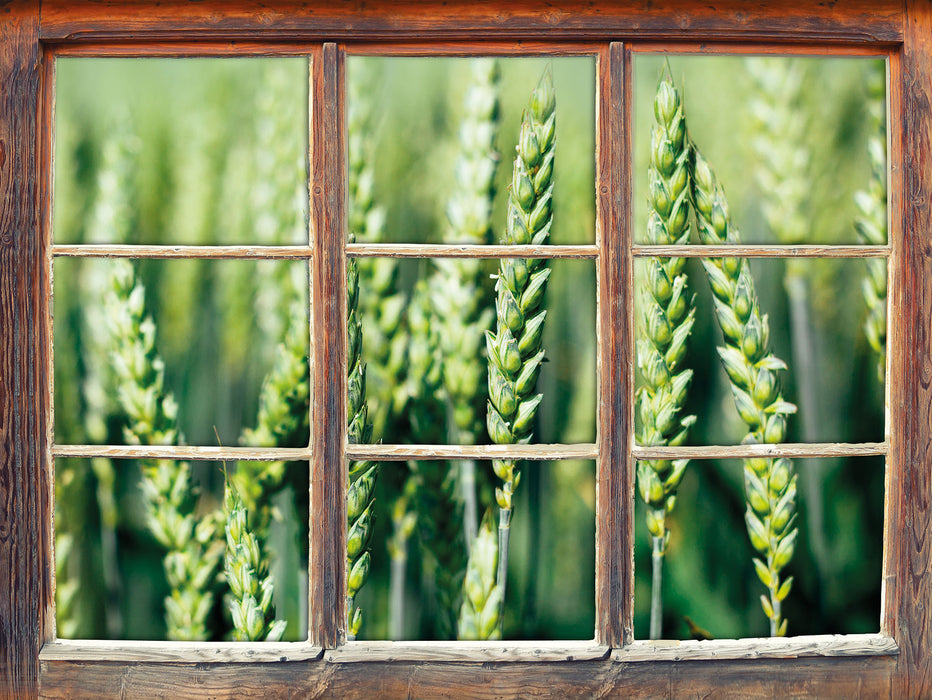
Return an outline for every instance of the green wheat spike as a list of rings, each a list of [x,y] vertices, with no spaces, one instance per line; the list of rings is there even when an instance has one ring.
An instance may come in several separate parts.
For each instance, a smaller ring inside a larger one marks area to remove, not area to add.
[[[786,369],[786,364],[771,353],[768,317],[760,313],[754,282],[747,259],[739,258],[709,258],[702,261],[713,295],[716,317],[725,342],[718,350],[730,382],[736,408],[749,431],[743,443],[781,443],[785,440],[787,415],[795,412],[797,407],[783,400],[778,372]],[[762,607],[769,620],[771,636],[785,636],[788,621],[782,615],[781,604],[790,591],[792,577],[781,581],[780,573],[794,554],[798,531],[795,527],[797,480],[791,459],[744,459],[744,474],[747,502],[745,518],[751,543],[762,557],[753,560],[757,574],[768,590],[769,596],[761,596]],[[739,244],[739,230],[731,222],[724,192],[707,161],[693,144],[692,151],[692,200],[701,242],[707,245]]]

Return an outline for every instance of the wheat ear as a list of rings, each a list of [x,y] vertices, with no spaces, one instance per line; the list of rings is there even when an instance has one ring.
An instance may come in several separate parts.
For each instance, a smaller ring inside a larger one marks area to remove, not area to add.
[[[702,260],[712,290],[716,317],[725,342],[718,350],[730,382],[737,411],[749,428],[744,443],[779,443],[785,440],[787,415],[796,412],[796,406],[783,400],[778,372],[786,369],[786,364],[771,353],[768,317],[760,313],[754,283],[747,260],[740,258],[714,258]],[[744,476],[748,506],[745,517],[751,544],[761,557],[753,560],[757,573],[770,595],[761,597],[762,608],[770,621],[771,636],[784,636],[788,621],[781,615],[781,604],[791,589],[792,576],[781,582],[780,573],[793,556],[798,533],[795,527],[796,477],[791,459],[744,459]],[[693,144],[692,151],[692,198],[701,242],[708,245],[740,243],[739,231],[731,222],[724,192],[707,161]]]
[[[425,573],[435,583],[436,613],[434,617],[438,637],[450,639],[456,630],[456,616],[466,563],[466,546],[462,524],[463,505],[457,490],[456,471],[448,463],[428,460],[409,462],[415,486],[414,503],[417,515],[417,530],[421,541]],[[407,316],[409,331],[408,365],[410,402],[408,408],[412,437],[416,442],[424,444],[442,443],[446,435],[446,407],[443,391],[443,364],[440,349],[440,333],[431,310],[430,288],[427,281],[421,279],[413,290]]]
[[[439,327],[440,348],[442,353],[443,383],[449,405],[447,421],[453,442],[471,444],[482,431],[481,417],[487,398],[483,380],[485,360],[481,357],[483,333],[491,328],[494,312],[479,260],[439,259],[435,261],[436,269],[430,280],[430,299]],[[491,225],[492,207],[495,191],[495,174],[499,159],[495,144],[498,135],[500,70],[496,59],[482,58],[470,61],[470,81],[464,99],[458,135],[458,151],[454,167],[454,184],[446,209],[448,225],[443,238],[448,243],[488,244],[492,241]],[[468,549],[478,526],[478,509],[476,501],[476,466],[473,460],[465,460],[458,463],[464,509],[464,528]]]
[[[493,640],[501,638],[500,613],[505,589],[497,582],[498,558],[498,541],[493,523],[492,511],[487,511],[477,532],[470,554],[463,586],[463,599],[460,611],[458,629],[458,640]]]
[[[693,327],[695,312],[684,271],[686,258],[647,258],[644,290],[641,296],[640,337],[637,344],[637,361],[643,383],[637,394],[637,405],[640,422],[638,440],[641,445],[678,445],[684,442],[695,416],[681,416],[682,410],[693,372],[683,367],[688,338]],[[658,87],[654,103],[655,124],[652,131],[649,176],[648,243],[657,245],[684,244],[689,240],[689,148],[684,110],[677,90],[665,69]],[[661,635],[662,608],[662,565],[670,534],[664,519],[674,508],[677,490],[689,460],[641,460],[637,465],[638,492],[648,508],[647,525],[652,541],[652,581],[650,639],[657,639]]]
[[[157,541],[167,550],[163,564],[171,593],[165,601],[168,638],[175,640],[203,640],[208,638],[207,617],[213,605],[216,572],[223,550],[223,542],[218,538],[219,525],[217,512],[204,517],[196,513],[197,491],[192,482],[191,466],[186,462],[167,460],[142,460],[142,489],[146,504],[148,527]],[[108,314],[113,366],[116,377],[118,401],[127,418],[124,435],[128,444],[179,444],[179,437],[176,426],[177,404],[164,385],[164,365],[156,350],[156,328],[153,320],[145,315],[145,290],[137,281],[133,265],[127,260],[114,260],[111,286],[103,298]]]
[[[497,323],[495,332],[486,332],[489,399],[487,406],[487,427],[490,438],[496,444],[515,444],[529,441],[542,395],[534,393],[541,363],[544,358],[542,335],[546,311],[541,306],[550,270],[543,259],[501,259],[495,285]],[[502,243],[539,245],[547,242],[552,224],[552,202],[555,143],[555,100],[552,71],[549,64],[532,94],[522,120],[508,201],[506,227]],[[514,460],[495,460],[492,467],[503,484],[495,490],[499,508],[499,540],[498,581],[504,601],[513,497],[521,476]]]
[[[231,592],[226,601],[234,623],[233,640],[238,641],[279,641],[287,625],[284,620],[276,620],[272,603],[274,580],[268,569],[268,562],[261,552],[259,539],[254,531],[250,530],[245,505],[236,487],[229,478],[225,478],[224,512],[226,520],[225,527],[226,551],[224,559],[224,573]]]
[[[370,555],[367,548],[372,529],[375,479],[378,473],[378,464],[367,461],[350,461],[349,466],[349,487],[347,493],[347,512],[348,524],[347,547],[347,590],[348,638],[355,638],[362,624],[362,611],[355,604],[355,597],[367,579],[370,562]],[[368,420],[368,412],[366,400],[366,366],[362,359],[362,325],[358,315],[359,281],[356,261],[350,258],[347,262],[347,402],[348,418],[347,439],[352,444],[365,444],[371,441],[372,425]]]

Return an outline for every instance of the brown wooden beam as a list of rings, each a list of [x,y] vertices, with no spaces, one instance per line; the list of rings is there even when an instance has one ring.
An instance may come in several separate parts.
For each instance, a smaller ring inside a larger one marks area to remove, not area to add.
[[[331,648],[345,640],[346,463],[345,448],[346,411],[346,348],[345,181],[343,96],[344,59],[337,44],[327,43],[311,58],[310,103],[311,134],[310,141],[310,181],[311,245],[315,253],[311,263],[311,421],[309,586],[309,639],[311,643]]]
[[[41,38],[47,41],[202,38],[213,39],[343,40],[347,41],[400,40],[438,41],[475,38],[478,33],[489,39],[629,40],[750,41],[779,41],[845,44],[898,43],[903,35],[901,0],[848,0],[834,4],[812,0],[786,0],[772,3],[737,0],[698,3],[693,0],[617,0],[613,2],[591,2],[587,0],[513,0],[507,3],[473,2],[432,2],[428,0],[337,0],[261,2],[249,0],[205,0],[195,3],[184,0],[43,0]]]
[[[38,647],[52,636],[54,621],[51,613],[54,564],[50,546],[51,491],[46,451],[49,404],[48,379],[48,282],[40,197],[44,191],[41,174],[43,159],[49,157],[48,148],[39,149],[42,65],[38,36],[39,24],[38,3],[16,0],[0,5],[0,697],[29,696],[37,691]]]
[[[891,125],[894,136],[891,145],[892,199],[891,240],[893,251],[891,262],[889,366],[890,455],[887,469],[884,572],[884,633],[892,634],[901,648],[892,697],[915,698],[932,696],[932,499],[932,4],[925,0],[908,0],[906,7],[906,31],[903,48],[891,67]]]
[[[173,664],[42,661],[42,698],[94,697],[99,699],[135,697],[169,697],[179,700],[205,698],[334,697],[347,700],[392,697],[438,698],[486,698],[521,697],[545,698],[590,697],[839,698],[852,699],[890,697],[890,679],[895,667],[895,656],[853,658],[841,657],[790,660],[784,659],[618,663],[609,659],[596,661],[465,663],[417,662],[328,663],[324,661],[281,664]]]

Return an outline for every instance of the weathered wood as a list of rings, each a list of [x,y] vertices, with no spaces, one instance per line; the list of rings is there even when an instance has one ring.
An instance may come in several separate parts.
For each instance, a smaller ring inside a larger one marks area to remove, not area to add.
[[[351,257],[432,258],[571,258],[579,259],[594,258],[598,255],[598,247],[594,245],[473,245],[425,244],[371,244],[355,243],[346,245],[346,254]]]
[[[432,445],[374,444],[370,445],[356,444],[347,446],[347,455],[350,459],[363,460],[396,461],[438,459],[470,459],[474,460],[511,459],[538,461],[544,461],[566,459],[595,459],[597,455],[596,445],[591,443],[567,445],[556,444],[506,445]]]
[[[271,448],[249,447],[148,445],[57,445],[52,445],[51,452],[53,458],[63,458],[68,457],[83,458],[104,457],[112,459],[168,459],[192,461],[288,461],[310,460],[312,452],[310,448]]]
[[[345,58],[336,43],[326,43],[311,61],[310,99],[311,130],[310,139],[311,243],[315,253],[311,263],[311,355],[312,359],[311,408],[310,518],[309,607],[310,642],[332,648],[346,640],[345,568],[346,512],[345,496],[347,483],[345,446],[346,438],[346,270],[344,250],[346,237],[343,74]]]
[[[309,246],[250,246],[246,245],[228,246],[148,245],[85,245],[57,244],[52,246],[52,256],[57,257],[117,258],[198,259],[275,259],[298,260],[312,257],[314,250]]]
[[[903,35],[901,3],[894,0],[852,0],[832,5],[812,0],[786,0],[779,2],[753,2],[730,0],[699,4],[691,0],[667,0],[659,4],[650,0],[617,0],[611,3],[593,3],[586,0],[517,0],[508,3],[426,2],[422,0],[387,0],[313,3],[299,0],[260,3],[248,0],[203,0],[195,4],[180,0],[43,0],[41,38],[47,41],[154,39],[182,38],[176,33],[184,29],[186,38],[211,39],[253,39],[259,35],[280,40],[415,41],[487,38],[494,40],[519,39],[607,40],[776,41],[843,44],[896,43]]]
[[[213,663],[236,664],[244,663],[312,661],[322,658],[323,649],[305,642],[213,642],[74,640],[58,640],[44,644],[39,655],[40,662],[84,662],[103,661],[127,663],[187,663],[206,664]]]
[[[672,257],[705,258],[739,257],[748,258],[866,258],[889,257],[891,247],[884,245],[634,245],[633,252],[634,257]]]
[[[755,42],[751,43],[738,41],[708,42],[680,41],[674,43],[668,42],[639,41],[631,44],[632,53],[637,54],[643,53],[675,55],[691,54],[700,55],[765,55],[813,57],[839,56],[839,47],[830,44],[815,43]],[[895,46],[895,42],[881,42],[866,44],[852,44],[844,47],[843,55],[853,57],[886,57]]]
[[[426,662],[462,662],[466,663],[584,661],[607,659],[611,649],[591,641],[579,642],[554,641],[514,642],[465,641],[461,642],[376,642],[352,642],[336,649],[326,651],[323,658],[330,663]]]
[[[734,640],[682,641],[673,640],[639,641],[612,651],[611,658],[619,662],[639,662],[752,659],[792,659],[808,657],[861,657],[898,654],[899,650],[895,641],[890,637],[874,634],[855,634],[851,635],[818,635],[783,638],[763,638]]]
[[[38,668],[37,655],[39,646],[54,634],[54,617],[51,613],[53,592],[53,561],[50,538],[51,489],[45,449],[50,405],[48,388],[48,283],[40,197],[44,192],[42,169],[50,157],[50,147],[38,148],[40,134],[47,136],[40,120],[42,105],[38,3],[16,0],[0,5],[0,697],[28,696],[36,693]]]
[[[884,632],[896,638],[901,652],[894,681],[893,697],[932,697],[932,5],[926,0],[907,0],[904,45],[894,67],[891,125],[898,126],[891,141],[893,197],[891,234],[894,250],[889,298],[890,339],[888,349],[890,389],[889,405],[891,453],[888,466],[884,578]]]
[[[378,42],[356,41],[346,45],[347,55],[369,55],[406,57],[449,56],[460,57],[493,56],[518,57],[539,56],[551,57],[558,56],[597,56],[604,46],[604,42],[583,42],[562,40],[558,43],[529,39],[503,40],[487,39],[455,40],[438,41]]]
[[[352,663],[302,662],[283,664],[179,664],[41,661],[42,698],[144,698],[169,697],[174,699],[302,697],[355,699],[388,698],[534,698],[599,697],[730,698],[759,699],[816,697],[852,699],[890,697],[890,679],[896,663],[894,656],[818,658],[711,661],[620,663],[611,660],[568,662],[496,662],[482,663],[404,662]]]
[[[889,443],[799,443],[759,444],[728,446],[633,446],[632,451],[635,459],[731,459],[761,457],[817,458],[824,457],[851,457],[885,455],[889,453]]]
[[[597,209],[596,236],[600,254],[597,266],[597,372],[598,378],[596,520],[596,641],[609,646],[618,646],[633,640],[633,608],[634,578],[633,555],[633,486],[634,462],[632,458],[634,381],[633,364],[633,275],[631,253],[631,222],[627,215],[631,198],[631,178],[629,128],[631,124],[631,85],[630,62],[621,43],[613,43],[599,56],[597,88],[596,195]]]

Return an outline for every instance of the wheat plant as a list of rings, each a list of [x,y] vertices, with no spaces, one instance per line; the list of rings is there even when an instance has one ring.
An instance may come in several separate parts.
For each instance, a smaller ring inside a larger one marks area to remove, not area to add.
[[[727,374],[738,413],[749,429],[744,443],[779,443],[785,440],[787,415],[796,412],[796,406],[783,400],[778,372],[786,369],[786,364],[771,353],[768,317],[761,314],[748,261],[741,258],[711,258],[702,260],[713,295],[716,318],[723,334],[724,344],[718,351]],[[785,636],[788,621],[782,616],[781,605],[792,587],[792,576],[781,581],[780,573],[793,556],[798,533],[795,523],[797,486],[792,461],[785,458],[773,459],[744,459],[744,477],[747,501],[745,519],[751,544],[761,557],[753,560],[756,572],[770,595],[761,597],[762,609],[769,620],[771,636]],[[701,242],[706,245],[737,244],[741,241],[738,229],[731,221],[724,192],[707,161],[693,143],[691,167],[691,195]]]
[[[863,244],[884,245],[887,241],[887,186],[885,102],[886,76],[883,62],[876,62],[868,67],[868,74],[865,81],[869,92],[869,121],[872,132],[868,141],[868,152],[871,168],[871,177],[867,189],[859,191],[854,195],[859,214],[854,225]],[[884,382],[887,315],[887,264],[885,259],[878,258],[867,261],[867,272],[862,282],[862,291],[867,307],[867,316],[863,327],[869,344],[877,360],[877,375],[880,381]]]
[[[198,492],[193,482],[191,466],[186,462],[169,460],[142,460],[142,489],[146,504],[148,527],[155,538],[166,550],[164,567],[170,593],[165,602],[168,637],[174,640],[203,640],[208,638],[207,617],[213,605],[216,574],[224,543],[218,538],[219,526],[217,513],[197,513]],[[128,444],[174,445],[181,443],[177,428],[177,404],[165,386],[164,365],[156,350],[156,329],[153,319],[145,314],[145,290],[137,280],[132,263],[125,260],[114,260],[110,286],[104,297],[118,401],[127,419],[123,434]]]
[[[487,427],[490,438],[496,444],[515,444],[529,441],[542,395],[534,392],[543,357],[542,334],[546,313],[542,303],[550,270],[543,259],[501,259],[495,284],[497,321],[495,332],[486,331],[489,400],[487,406]],[[532,94],[522,120],[507,207],[506,227],[502,243],[514,245],[540,245],[547,241],[553,223],[552,203],[555,144],[555,98],[551,68],[549,64]],[[515,460],[495,460],[492,467],[502,483],[495,491],[499,509],[498,584],[504,597],[506,585],[510,523],[513,510],[513,496],[521,478]]]
[[[415,488],[414,497],[418,534],[421,542],[424,570],[428,583],[433,586],[434,621],[437,635],[441,638],[452,639],[456,630],[456,614],[466,562],[466,546],[462,522],[463,506],[457,486],[457,472],[445,461],[423,460],[409,462]],[[408,389],[410,397],[408,408],[412,440],[421,444],[440,444],[446,436],[446,406],[443,390],[443,363],[440,348],[440,332],[432,314],[429,282],[421,279],[413,290],[407,314],[407,322],[410,333],[408,352]]]
[[[755,157],[753,171],[760,193],[762,210],[769,229],[780,244],[795,245],[807,242],[814,233],[812,158],[807,142],[814,127],[807,117],[805,86],[808,74],[802,59],[782,57],[755,57],[744,60],[752,85],[749,126],[751,131],[750,144]],[[791,360],[799,396],[801,438],[806,442],[817,442],[824,433],[819,402],[819,340],[810,310],[813,273],[818,269],[811,260],[788,258],[784,265],[783,285],[787,295],[791,338]],[[829,577],[831,558],[825,534],[823,504],[824,460],[802,460],[802,476],[806,500],[806,533],[818,575],[818,589]]]
[[[268,562],[261,552],[259,539],[249,525],[246,507],[235,486],[229,478],[225,478],[224,508],[226,549],[224,559],[224,575],[230,590],[227,603],[233,622],[233,640],[238,641],[279,641],[287,625],[284,620],[276,620],[272,602],[274,581],[268,570]]]
[[[355,597],[367,578],[370,562],[370,555],[367,548],[372,529],[375,479],[378,473],[378,464],[367,461],[351,461],[348,466],[349,472],[349,486],[347,494],[347,513],[348,523],[347,546],[347,590],[348,638],[354,639],[362,625],[362,611],[355,604]],[[366,398],[366,366],[362,358],[363,329],[358,313],[359,281],[356,260],[349,259],[346,266],[347,272],[347,439],[352,444],[365,444],[371,441],[373,425],[369,422]]]
[[[485,360],[481,357],[483,333],[491,328],[494,313],[480,259],[436,259],[436,269],[430,279],[430,298],[439,333],[444,387],[448,403],[447,420],[451,440],[455,443],[473,444],[482,431],[481,413],[487,399],[483,379]],[[465,94],[458,134],[458,150],[454,168],[453,188],[446,207],[448,225],[443,238],[448,243],[488,244],[492,239],[491,229],[492,207],[495,192],[495,175],[499,158],[496,146],[499,124],[500,69],[497,60],[488,58],[470,60],[470,81]],[[464,528],[468,548],[475,534],[478,522],[478,509],[476,499],[476,464],[471,459],[457,463],[464,506]]]
[[[481,523],[471,549],[467,568],[463,584],[463,599],[459,615],[458,630],[458,640],[495,640],[501,638],[500,618],[504,595],[504,586],[497,582],[499,549],[491,511],[487,511]]]
[[[637,363],[643,382],[637,394],[638,443],[649,446],[682,444],[696,416],[681,414],[693,372],[683,366],[688,342],[695,317],[693,298],[688,289],[684,258],[668,258],[647,258],[646,263],[645,286],[641,294],[640,335],[637,344]],[[654,102],[655,123],[651,135],[649,178],[647,242],[653,245],[685,244],[689,238],[689,147],[683,104],[666,70],[661,77]],[[637,463],[638,492],[647,506],[647,526],[652,540],[652,578],[650,638],[655,639],[661,635],[662,611],[662,566],[670,535],[665,519],[674,508],[677,490],[689,461],[681,460],[644,460]]]

